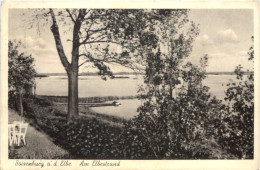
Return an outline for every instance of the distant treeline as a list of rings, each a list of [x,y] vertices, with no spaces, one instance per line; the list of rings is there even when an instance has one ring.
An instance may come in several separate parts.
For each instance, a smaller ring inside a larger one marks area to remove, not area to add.
[[[207,72],[206,75],[235,75],[235,73],[233,72]],[[251,72],[253,71],[249,72],[242,72],[247,75],[254,72]]]
[[[65,76],[68,74],[64,73],[40,73],[42,74],[37,74],[36,77],[40,77],[57,76]],[[206,75],[235,75],[235,73],[233,72],[207,72]],[[128,72],[116,72],[118,73],[114,73],[114,75],[144,75],[144,73],[140,73]],[[79,76],[99,76],[98,73],[92,72],[88,73],[79,73]],[[130,78],[128,77],[123,77],[117,76],[114,78]],[[245,75],[246,73],[246,75],[251,73],[253,72],[244,72]]]
[[[41,77],[56,76],[64,76],[68,75],[65,73],[40,73],[42,74],[37,74],[36,78],[37,77]],[[140,73],[128,72],[118,72],[116,73],[112,73],[115,75],[144,75],[144,73]],[[98,73],[92,72],[88,73],[79,73],[79,76],[99,76]],[[119,77],[114,77],[117,78]],[[120,76],[119,78],[121,78]]]
[[[48,77],[48,75],[44,74],[36,74],[36,77]]]
[[[108,101],[118,100],[131,99],[135,99],[137,98],[136,94],[134,97],[134,95],[132,96],[110,96],[98,97],[100,96],[96,97],[87,97],[79,98],[79,103],[100,103]],[[68,99],[68,97],[66,96],[55,96],[41,95],[37,95],[37,98],[45,99],[50,100],[54,102],[62,103],[66,103]]]

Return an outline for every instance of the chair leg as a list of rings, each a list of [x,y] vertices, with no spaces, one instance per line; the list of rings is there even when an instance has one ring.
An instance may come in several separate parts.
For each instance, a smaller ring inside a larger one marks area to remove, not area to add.
[[[11,145],[14,143],[16,138],[15,139],[15,135],[13,135],[12,137],[11,135],[11,140],[10,141]]]
[[[9,144],[11,147],[12,143],[12,139],[13,139],[11,135],[11,134],[8,136],[9,140]]]
[[[20,141],[21,139],[19,134],[17,139],[18,139],[17,143],[18,141],[18,147],[20,145]]]
[[[13,143],[16,144],[17,144],[17,136],[15,135],[13,135],[12,140]]]
[[[26,145],[25,138],[25,136],[23,136],[24,145]]]
[[[21,140],[22,140],[24,145],[26,145],[25,140],[25,136],[23,135],[21,135]]]

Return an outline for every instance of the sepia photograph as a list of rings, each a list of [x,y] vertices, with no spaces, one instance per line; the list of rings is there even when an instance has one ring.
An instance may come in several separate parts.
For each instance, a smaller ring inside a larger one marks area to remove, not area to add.
[[[36,162],[25,162],[21,160],[85,160],[79,162],[79,166],[120,166],[120,160],[249,160],[253,161],[256,157],[255,142],[255,72],[255,39],[259,38],[255,33],[254,8],[207,9],[199,8],[136,8],[60,8],[56,7],[18,8],[13,7],[8,9],[7,57],[8,91],[7,111],[8,133],[5,139],[8,145],[8,160],[15,160],[15,165],[24,167],[31,165],[40,168],[46,166]],[[69,162],[63,161],[60,166],[69,164]]]

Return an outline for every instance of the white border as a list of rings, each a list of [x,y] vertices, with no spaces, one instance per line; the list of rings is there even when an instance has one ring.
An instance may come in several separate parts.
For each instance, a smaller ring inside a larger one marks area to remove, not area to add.
[[[16,160],[8,160],[8,144],[7,133],[8,115],[8,106],[7,102],[8,90],[8,60],[7,56],[8,48],[8,9],[11,8],[63,8],[119,8],[177,8],[200,9],[239,9],[237,8],[246,9],[254,9],[254,33],[255,39],[254,43],[255,51],[255,116],[255,133],[254,148],[255,146],[254,155],[254,160],[157,160],[153,161],[145,160],[121,160],[121,167],[82,167],[78,166],[82,160],[70,160],[73,166],[74,167],[58,167],[55,169],[135,169],[219,169],[234,169],[238,170],[251,169],[255,170],[259,168],[258,158],[259,148],[259,106],[259,44],[259,3],[256,1],[211,1],[184,1],[180,2],[160,1],[154,1],[150,0],[142,1],[116,1],[100,1],[54,2],[2,2],[2,7],[1,36],[1,104],[1,156],[0,169],[36,169],[36,167],[19,167],[15,166]],[[46,164],[49,160],[41,160]],[[41,169],[49,169],[46,166]],[[91,163],[91,159],[86,161],[87,162]],[[50,168],[54,170],[54,167]]]

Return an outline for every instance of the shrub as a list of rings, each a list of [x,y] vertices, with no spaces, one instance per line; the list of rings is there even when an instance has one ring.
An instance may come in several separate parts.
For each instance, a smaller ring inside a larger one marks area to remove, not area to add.
[[[67,143],[68,143],[67,148],[72,152],[78,155],[82,158],[95,159],[118,159],[122,158],[122,150],[121,150],[119,134],[122,134],[122,129],[118,127],[114,127],[107,124],[99,121],[95,119],[86,119],[82,118],[74,121],[68,125],[64,127],[62,131],[66,133],[64,137]]]
[[[18,42],[14,40],[15,41],[9,41],[8,44],[8,93],[9,97],[8,101],[9,107],[16,109],[14,110],[19,110],[21,117],[23,114],[23,100],[24,96],[30,96],[31,90],[33,86],[34,82],[34,78],[36,74],[34,67],[34,60],[31,55],[27,55],[23,52],[21,48],[22,46],[21,42]]]
[[[226,96],[225,100],[227,101],[228,105],[228,111],[224,118],[224,122],[226,123],[228,127],[221,137],[219,141],[227,150],[235,155],[239,158],[248,159],[253,159],[254,149],[254,73],[247,70],[249,74],[246,76],[244,71],[243,71],[241,66],[239,64],[234,71],[237,77],[238,82],[236,83],[228,84],[228,88],[226,92]],[[250,61],[254,59],[254,50],[253,45],[248,53]]]

